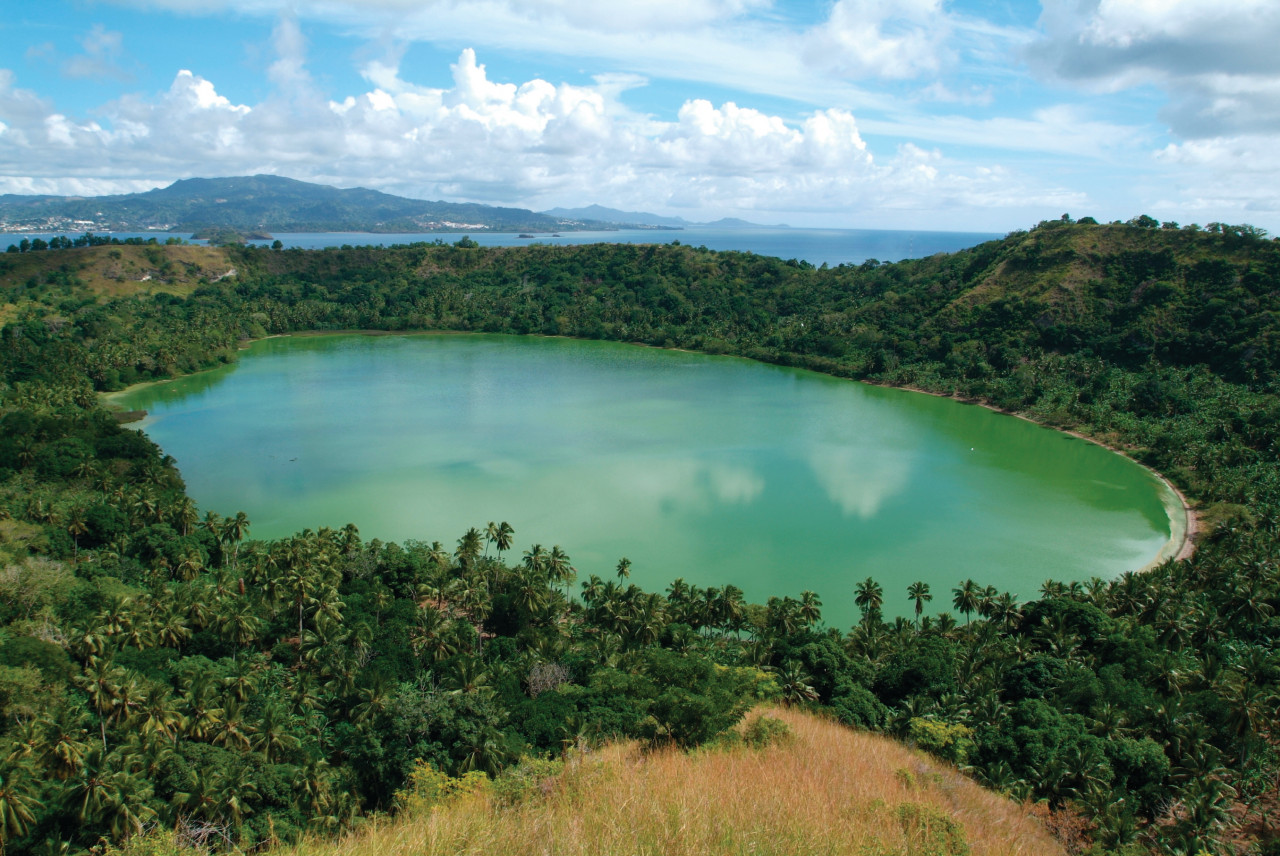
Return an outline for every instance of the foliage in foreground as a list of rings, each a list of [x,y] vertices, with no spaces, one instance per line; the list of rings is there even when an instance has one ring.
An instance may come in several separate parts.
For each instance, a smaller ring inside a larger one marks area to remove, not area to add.
[[[492,780],[472,774],[457,778],[426,770],[415,774],[408,807],[391,820],[380,818],[334,842],[310,838],[285,851],[296,856],[321,856],[338,850],[350,856],[479,852],[498,855],[537,854],[663,853],[672,856],[752,852],[764,854],[891,853],[907,856],[1035,853],[1047,856],[1062,852],[1022,807],[983,791],[950,769],[882,738],[853,732],[813,716],[773,709],[752,719],[747,731],[772,732],[776,737],[751,744],[742,739],[694,753],[645,749],[634,744],[614,744],[598,750],[575,750],[557,764],[522,764]],[[149,856],[175,852],[171,835],[157,832],[153,841],[131,843],[119,856]],[[517,787],[511,796],[513,779],[531,783]]]

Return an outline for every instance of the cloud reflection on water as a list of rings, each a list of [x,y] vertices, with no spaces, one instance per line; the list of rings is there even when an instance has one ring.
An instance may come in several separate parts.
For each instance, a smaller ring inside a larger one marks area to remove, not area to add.
[[[846,517],[855,516],[865,520],[876,516],[886,501],[902,492],[908,484],[912,467],[911,456],[903,452],[869,452],[867,448],[820,443],[810,447],[808,460],[815,476],[831,501],[840,508]]]

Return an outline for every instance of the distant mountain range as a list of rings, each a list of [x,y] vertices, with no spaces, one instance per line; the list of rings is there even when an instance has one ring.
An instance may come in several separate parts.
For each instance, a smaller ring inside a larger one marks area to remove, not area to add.
[[[247,177],[181,179],[167,187],[140,193],[94,197],[19,195],[0,195],[0,232],[35,231],[73,233],[115,231],[149,231],[188,233],[232,230],[248,234],[275,232],[356,232],[389,233],[482,231],[542,233],[629,228],[679,229],[690,225],[710,225],[725,228],[754,226],[739,220],[722,220],[712,224],[695,224],[680,218],[620,211],[595,205],[576,209],[559,208],[544,212],[467,203],[415,200],[363,188],[343,189],[271,175]]]

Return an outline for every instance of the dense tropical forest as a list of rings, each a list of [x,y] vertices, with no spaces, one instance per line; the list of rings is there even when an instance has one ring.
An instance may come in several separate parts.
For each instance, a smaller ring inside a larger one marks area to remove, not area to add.
[[[1280,543],[1280,245],[1249,226],[1182,227],[1145,218],[1106,225],[1064,217],[963,252],[898,263],[830,267],[681,245],[478,248],[471,242],[315,251],[173,246],[71,246],[0,254],[0,562],[0,838],[7,853],[71,853],[157,827],[177,830],[187,844],[242,849],[340,830],[373,813],[396,811],[423,769],[517,780],[566,748],[620,737],[690,747],[714,741],[763,699],[822,710],[844,725],[896,735],[1018,800],[1039,802],[1045,821],[1075,853],[1280,853]],[[782,593],[763,604],[746,603],[730,579],[705,590],[676,579],[661,593],[633,586],[625,558],[612,578],[577,579],[569,552],[499,520],[398,544],[363,539],[353,526],[255,542],[250,521],[235,509],[200,509],[186,494],[177,462],[102,406],[98,393],[234,361],[241,341],[300,330],[482,331],[608,339],[729,354],[976,400],[1105,441],[1165,474],[1197,505],[1202,527],[1195,557],[1113,580],[1045,581],[1038,592],[1000,592],[968,579],[947,591],[878,582],[850,567],[848,591]],[[863,618],[851,628],[824,625],[821,598],[855,599]]]

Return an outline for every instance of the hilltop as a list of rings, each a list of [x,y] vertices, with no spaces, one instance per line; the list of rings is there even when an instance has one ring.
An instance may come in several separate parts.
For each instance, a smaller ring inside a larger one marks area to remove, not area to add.
[[[784,724],[785,730],[763,746],[744,743],[689,753],[670,750],[649,751],[634,743],[611,744],[597,751],[573,754],[560,773],[531,781],[523,800],[506,804],[489,789],[381,823],[331,844],[310,843],[283,851],[294,856],[434,856],[466,851],[505,856],[520,854],[661,854],[665,856],[726,856],[743,853],[784,856],[849,853],[970,854],[977,856],[1061,856],[1066,853],[1025,807],[983,789],[954,769],[890,739],[847,729],[831,721],[791,709],[767,707],[748,718],[747,734],[757,720]]]

